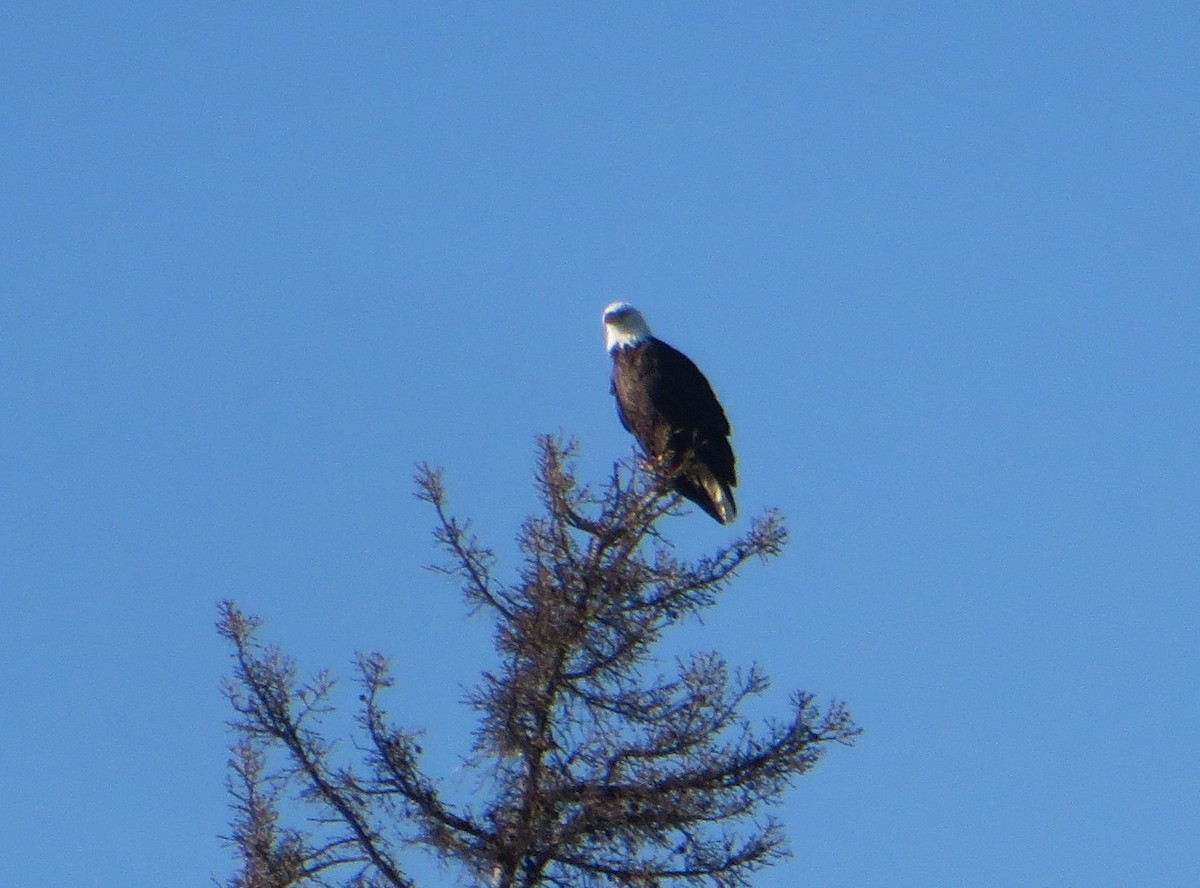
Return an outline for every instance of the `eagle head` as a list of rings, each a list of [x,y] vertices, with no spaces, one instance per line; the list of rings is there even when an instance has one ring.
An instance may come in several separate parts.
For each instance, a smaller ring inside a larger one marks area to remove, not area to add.
[[[602,315],[606,337],[606,348],[610,353],[616,349],[637,344],[651,337],[651,332],[642,314],[627,302],[614,302],[605,307]]]

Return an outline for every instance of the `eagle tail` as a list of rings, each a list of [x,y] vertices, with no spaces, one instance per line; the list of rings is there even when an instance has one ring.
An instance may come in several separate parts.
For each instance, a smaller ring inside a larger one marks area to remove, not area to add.
[[[732,489],[726,484],[719,481],[709,473],[702,481],[702,486],[712,506],[711,514],[720,524],[729,524],[735,520],[737,511]]]
[[[709,515],[720,524],[729,524],[735,520],[737,511],[731,485],[720,481],[707,466],[693,465],[691,469],[677,476],[674,485],[675,490],[698,505]]]

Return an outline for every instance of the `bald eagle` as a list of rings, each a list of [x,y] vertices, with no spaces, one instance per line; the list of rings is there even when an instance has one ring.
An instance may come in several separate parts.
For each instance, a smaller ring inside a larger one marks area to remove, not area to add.
[[[625,302],[608,304],[603,313],[607,349],[613,358],[611,391],[616,400],[618,415],[624,427],[634,435],[649,458],[655,461],[675,491],[694,502],[721,524],[732,522],[737,514],[732,488],[736,485],[735,459],[729,440],[731,426],[707,379],[687,356],[653,336],[641,312]]]

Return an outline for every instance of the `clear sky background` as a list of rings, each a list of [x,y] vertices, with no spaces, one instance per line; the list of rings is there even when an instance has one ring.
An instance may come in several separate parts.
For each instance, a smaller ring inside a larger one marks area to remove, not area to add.
[[[326,664],[346,676],[355,649],[391,653],[400,679],[389,705],[407,725],[428,728],[429,763],[460,796],[473,785],[456,767],[473,723],[458,701],[490,658],[487,618],[466,616],[456,589],[429,572],[431,515],[411,497],[415,463],[443,464],[453,503],[513,567],[513,533],[532,505],[533,436],[561,430],[581,441],[580,473],[597,481],[631,446],[612,409],[599,312],[618,297],[640,306],[657,334],[691,355],[710,376],[734,423],[743,516],[780,507],[793,533],[783,558],[748,571],[709,619],[671,642],[760,663],[776,682],[763,710],[780,709],[793,687],[844,700],[867,731],[858,748],[829,754],[782,807],[796,857],[759,878],[759,886],[1192,886],[1200,883],[1200,12],[1195,3],[916,4],[8,4],[0,14],[0,678],[0,879],[7,885],[207,885],[230,874],[224,786],[227,655],[213,630],[216,600],[232,596],[309,670]],[[703,552],[731,535],[697,511],[667,528],[684,552]],[[412,860],[423,886],[455,886],[458,874]]]

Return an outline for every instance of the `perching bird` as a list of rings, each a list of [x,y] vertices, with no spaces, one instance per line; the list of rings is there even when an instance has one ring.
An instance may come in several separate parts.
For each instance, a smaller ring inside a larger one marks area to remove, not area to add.
[[[613,358],[612,389],[622,425],[636,437],[648,457],[656,462],[677,492],[691,500],[722,525],[733,521],[737,512],[732,488],[736,486],[735,458],[729,440],[731,426],[707,379],[687,356],[653,336],[641,312],[625,302],[608,304],[603,313],[607,349]]]

